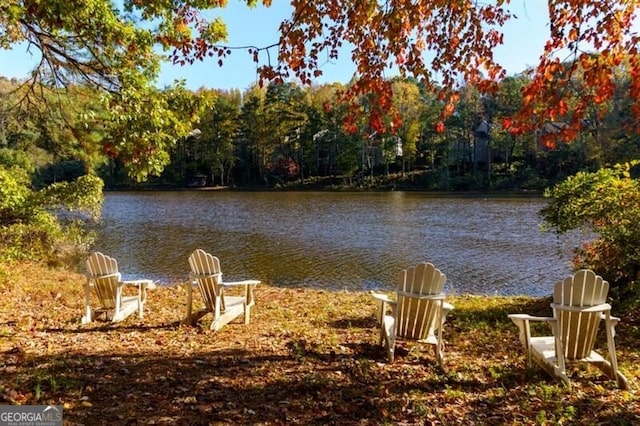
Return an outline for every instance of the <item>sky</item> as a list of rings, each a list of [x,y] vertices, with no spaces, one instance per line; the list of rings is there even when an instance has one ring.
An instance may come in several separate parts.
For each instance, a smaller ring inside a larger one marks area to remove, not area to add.
[[[497,60],[507,71],[507,75],[513,75],[537,64],[549,33],[547,0],[512,0],[509,9],[518,17],[503,27],[504,43],[494,53]],[[195,90],[202,87],[216,89],[247,89],[257,81],[256,66],[249,54],[242,50],[236,50],[228,57],[221,68],[217,63],[217,58],[183,66],[167,63],[163,65],[157,85],[161,87],[170,85],[176,80],[184,80],[188,89]],[[232,46],[264,46],[277,42],[279,23],[290,16],[291,7],[287,0],[274,0],[270,9],[261,6],[251,9],[238,0],[230,0],[226,9],[219,9],[206,16],[221,16],[227,25],[229,35],[227,45]],[[9,50],[0,50],[0,76],[11,78],[26,78],[38,59],[26,50],[26,45],[18,45]],[[323,75],[313,82],[319,84],[337,82],[346,83],[351,79],[354,69],[349,48],[340,52],[340,59],[332,63],[325,63],[322,68]]]

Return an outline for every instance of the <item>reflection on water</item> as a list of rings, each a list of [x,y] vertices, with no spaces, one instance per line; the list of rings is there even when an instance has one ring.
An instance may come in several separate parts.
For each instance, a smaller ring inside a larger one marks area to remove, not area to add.
[[[482,198],[438,198],[428,194],[396,192],[374,193],[193,191],[188,192],[143,192],[107,193],[103,210],[103,222],[94,248],[117,258],[122,272],[131,277],[147,277],[166,283],[185,280],[188,273],[187,258],[193,249],[202,248],[219,257],[226,279],[256,278],[275,286],[306,286],[319,288],[356,290],[389,289],[395,276],[401,269],[423,261],[431,261],[448,276],[447,292],[459,293],[546,296],[553,282],[570,274],[569,258],[570,247],[581,244],[576,234],[559,241],[554,234],[540,232],[537,213],[546,201],[542,199]]]

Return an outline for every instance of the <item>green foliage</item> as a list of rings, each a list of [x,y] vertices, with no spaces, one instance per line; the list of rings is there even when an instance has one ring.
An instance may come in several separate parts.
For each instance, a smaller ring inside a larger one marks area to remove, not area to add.
[[[545,192],[545,196],[551,198],[551,202],[539,212],[546,223],[545,228],[561,233],[576,229],[585,229],[595,234],[596,239],[575,250],[574,267],[579,268],[589,268],[594,270],[611,283],[614,295],[623,300],[640,299],[638,291],[640,282],[640,217],[640,180],[631,176],[633,168],[639,165],[640,161],[634,161],[609,168],[603,168],[595,172],[579,172]]]
[[[82,176],[73,181],[55,183],[38,190],[32,190],[30,175],[24,170],[17,167],[10,168],[0,165],[0,251],[0,260],[42,260],[52,263],[67,262],[92,239],[86,225],[99,217],[102,203],[102,182],[99,178],[89,175]]]
[[[194,129],[205,107],[209,106],[209,97],[197,95],[185,89],[183,82],[175,87],[159,90],[149,87],[134,87],[103,100],[111,106],[109,110],[109,130],[104,140],[105,150],[124,165],[128,176],[138,182],[144,181],[151,175],[158,176],[170,161],[169,152],[179,139],[185,137]]]
[[[554,147],[544,147],[535,132],[520,133],[506,125],[523,102],[520,90],[528,81],[527,74],[505,79],[499,85],[500,90],[493,96],[481,95],[472,85],[463,89],[455,114],[445,121],[445,131],[439,132],[434,124],[441,119],[442,101],[427,92],[422,84],[409,79],[393,78],[393,101],[397,116],[384,117],[385,121],[394,121],[394,132],[379,132],[371,140],[371,126],[365,121],[354,122],[355,133],[348,133],[344,125],[350,111],[340,102],[349,85],[332,84],[306,88],[292,83],[274,84],[261,88],[255,85],[244,93],[203,90],[187,91],[182,83],[162,89],[151,86],[143,76],[122,71],[121,75],[128,84],[112,92],[74,84],[63,88],[47,86],[37,87],[42,99],[16,109],[14,100],[27,92],[17,81],[0,78],[0,163],[9,166],[17,165],[29,171],[40,169],[34,183],[37,187],[98,171],[110,188],[121,188],[160,185],[164,187],[182,187],[194,183],[193,176],[206,175],[208,185],[273,185],[270,168],[281,158],[291,158],[297,165],[297,179],[304,183],[334,183],[335,175],[352,176],[359,167],[371,185],[450,190],[494,189],[498,190],[541,189],[581,170],[595,170],[599,165],[627,161],[639,152],[638,136],[623,127],[628,118],[616,102],[603,121],[592,119],[588,127],[571,141],[556,138]],[[476,127],[483,119],[491,125],[487,145],[476,152]],[[402,171],[403,184],[396,175],[386,182],[378,176]],[[402,143],[402,157],[396,157],[397,141]],[[362,109],[369,107],[363,95]],[[620,102],[627,105],[631,100],[622,98]],[[492,164],[484,164],[488,155]]]
[[[336,158],[336,165],[339,172],[344,176],[348,177],[351,184],[351,177],[355,174],[359,167],[361,162],[361,152],[362,148],[358,142],[352,138],[346,138],[341,141],[341,146]]]
[[[6,168],[0,164],[0,215],[1,223],[11,223],[18,217],[24,216],[24,205],[29,195],[29,191],[28,187],[29,181],[28,175],[24,170],[17,167]]]
[[[212,109],[204,113],[198,125],[199,135],[187,138],[184,142],[186,151],[189,155],[189,162],[193,169],[189,171],[212,176],[214,183],[226,186],[229,174],[236,161],[235,152],[235,136],[238,132],[240,108],[240,92],[213,92],[209,95],[214,99]],[[187,169],[187,164],[183,164],[183,168]]]
[[[0,165],[1,165],[7,168],[16,167],[30,172],[34,172],[34,167],[32,163],[31,159],[28,154],[23,151],[10,149],[6,148],[0,148]]]
[[[93,0],[50,0],[33,2],[10,2],[0,7],[0,47],[8,48],[17,43],[28,41],[33,49],[39,50],[43,57],[31,74],[32,82],[60,87],[80,82],[99,88],[114,91],[127,86],[131,78],[154,78],[158,73],[160,56],[152,50],[157,38],[147,27],[137,25],[140,16],[122,13],[111,1]],[[35,91],[28,95],[38,95]]]
[[[107,156],[116,157],[131,179],[139,182],[151,175],[158,175],[170,160],[168,152],[177,140],[187,135],[199,118],[200,99],[181,84],[160,91],[154,85],[163,55],[155,50],[157,43],[187,27],[175,18],[175,9],[162,2],[125,2],[119,6],[110,1],[95,0],[66,2],[57,0],[39,2],[14,2],[0,7],[0,48],[9,48],[28,39],[31,47],[43,56],[27,80],[12,85],[3,83],[0,92],[8,95],[0,100],[0,147],[25,148],[17,145],[21,141],[44,149],[53,156],[54,161],[85,161],[88,171],[100,167]],[[208,41],[219,40],[224,29],[219,22],[207,29]],[[10,112],[8,126],[5,120],[5,110]],[[141,18],[149,19],[150,23],[141,24]],[[28,118],[21,122],[18,114]],[[209,2],[195,2],[203,6]]]

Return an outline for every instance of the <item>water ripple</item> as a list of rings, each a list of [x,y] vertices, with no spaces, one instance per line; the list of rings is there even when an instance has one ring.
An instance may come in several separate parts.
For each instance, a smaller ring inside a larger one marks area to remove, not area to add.
[[[440,198],[418,193],[379,193],[269,192],[261,193],[194,191],[179,192],[107,193],[103,212],[103,222],[95,248],[117,258],[122,271],[132,277],[147,277],[167,283],[186,279],[188,272],[187,257],[194,248],[202,248],[218,256],[227,279],[257,278],[276,286],[362,290],[391,288],[394,278],[401,269],[423,261],[431,261],[448,275],[447,291],[461,293],[541,296],[547,294],[553,282],[569,274],[569,247],[581,244],[579,236],[572,234],[559,241],[554,235],[540,232],[537,213],[545,203],[543,199]]]

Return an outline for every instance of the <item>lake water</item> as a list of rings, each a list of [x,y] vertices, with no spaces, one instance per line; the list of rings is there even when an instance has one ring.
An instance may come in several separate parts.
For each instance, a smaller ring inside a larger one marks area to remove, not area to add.
[[[570,274],[570,248],[581,244],[581,238],[576,233],[559,239],[552,233],[544,233],[539,230],[540,220],[536,213],[548,202],[541,198],[452,197],[410,192],[352,193],[320,192],[262,192],[186,191],[182,192],[127,192],[107,193],[98,238],[93,248],[115,257],[123,274],[131,278],[150,278],[165,284],[186,280],[189,271],[187,259],[193,249],[202,248],[219,257],[226,280],[255,278],[275,286],[357,290],[391,289],[394,278],[400,270],[423,261],[432,262],[448,276],[447,292],[456,293],[546,296],[554,282]]]

